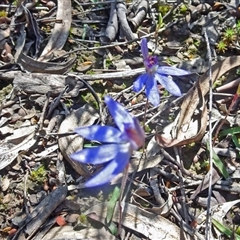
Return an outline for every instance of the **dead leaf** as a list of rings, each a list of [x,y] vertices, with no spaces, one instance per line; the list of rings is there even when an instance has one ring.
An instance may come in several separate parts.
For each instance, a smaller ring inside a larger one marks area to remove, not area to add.
[[[177,145],[183,145],[187,144],[201,140],[205,132],[207,125],[208,118],[207,117],[207,108],[205,102],[205,101],[202,95],[201,90],[197,85],[194,90],[197,94],[196,97],[198,100],[201,99],[201,101],[198,106],[197,113],[193,115],[191,119],[190,120],[190,124],[185,124],[185,122],[181,123],[177,115],[177,117],[174,122],[166,126],[163,130],[163,134],[157,134],[156,133],[155,138],[159,145],[163,147],[171,147]],[[193,102],[197,101],[195,100],[197,99],[191,99],[193,100],[189,103],[187,105],[185,99],[182,104],[181,109],[184,108],[191,108]],[[188,117],[186,114],[182,120],[184,121],[184,119]],[[180,126],[181,131],[178,131],[178,130]],[[188,114],[188,111],[185,112]],[[177,134],[177,137],[173,137],[176,136]]]
[[[209,188],[209,184],[210,172],[209,172],[204,176],[204,180],[203,178],[202,182],[197,188],[193,194],[192,193],[191,199],[193,199],[201,192],[208,188]],[[214,168],[213,167],[211,174],[212,180],[212,184],[215,184],[220,178],[221,180],[221,178],[216,169]]]
[[[37,137],[35,136],[35,132],[33,132],[33,133],[27,136],[22,142],[17,145],[10,144],[5,142],[2,144],[0,146],[1,151],[0,156],[0,169],[2,169],[4,168],[13,162],[16,158],[21,150],[26,150],[33,146],[36,142],[37,141]]]
[[[167,216],[169,213],[171,209],[173,204],[172,195],[167,193],[167,200],[160,206],[154,205],[150,207],[146,207],[146,205],[148,201],[146,199],[146,202],[142,199],[146,197],[149,199],[155,196],[153,194],[149,192],[149,187],[139,187],[139,188],[135,190],[133,195],[131,198],[131,202],[133,203],[140,208],[152,213],[163,216]],[[142,198],[139,198],[140,197]]]
[[[221,204],[217,204],[217,205],[211,207],[211,217],[221,223],[223,223],[223,219],[231,208],[235,205],[239,203],[240,202],[239,198],[238,200],[227,202]],[[208,211],[204,211],[197,217],[197,221],[198,225],[202,226],[205,225],[206,218],[207,212]]]
[[[10,181],[8,177],[7,176],[3,178],[1,184],[1,188],[3,192],[7,190],[10,184]]]
[[[158,239],[178,240],[180,235],[180,228],[165,218],[155,214],[145,211],[138,207],[131,204],[126,203],[122,203],[122,225],[147,237],[148,238],[153,240]],[[107,209],[107,204],[106,202],[93,206],[83,214],[90,216],[95,213],[101,222],[101,223],[105,224],[105,220]],[[114,212],[113,221],[119,223],[119,212],[120,214],[119,204],[117,204]]]
[[[88,228],[79,230],[73,230],[75,229],[71,226],[70,226],[66,225],[68,226],[56,227],[55,227],[49,230],[47,234],[44,236],[42,240],[50,240],[48,239],[54,240],[58,240],[62,239],[66,240],[81,239],[86,239],[109,240],[117,240],[117,238],[109,233],[105,228],[96,229],[92,228]]]
[[[8,143],[18,144],[22,142],[26,137],[27,136],[35,132],[36,128],[36,126],[34,125],[29,125],[27,126],[22,126],[17,129],[14,130],[12,135],[9,136],[5,138],[5,141]]]
[[[55,62],[43,62],[35,60],[21,52],[17,60],[17,63],[21,65],[26,71],[33,73],[39,73],[58,74],[62,74],[66,73],[70,71],[76,59],[76,57],[75,57],[71,59],[66,62],[61,63]]]

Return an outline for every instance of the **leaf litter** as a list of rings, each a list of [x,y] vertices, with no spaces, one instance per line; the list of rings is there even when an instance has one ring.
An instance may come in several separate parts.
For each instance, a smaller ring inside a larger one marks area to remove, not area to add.
[[[213,239],[239,238],[239,200],[239,105],[238,90],[239,82],[239,51],[240,13],[235,1],[216,2],[212,1],[165,2],[133,1],[122,2],[110,1],[20,1],[11,4],[8,0],[0,2],[0,102],[0,190],[0,234],[2,239],[73,239],[81,238],[98,239],[205,239],[206,221],[209,209],[212,223],[210,230]],[[101,169],[102,165],[83,165],[72,160],[69,155],[80,149],[97,146],[97,142],[88,141],[74,134],[74,128],[93,124],[114,125],[112,120],[102,100],[107,93],[121,104],[144,125],[146,135],[145,148],[135,151],[130,162],[124,192],[118,193],[125,174],[120,174],[107,185],[94,188],[84,188],[84,182]],[[140,42],[143,37],[148,38],[148,50],[157,55],[160,66],[176,66],[192,73],[186,76],[172,78],[184,94],[181,98],[171,96],[158,84],[161,100],[157,107],[147,103],[144,91],[138,93],[132,92],[132,85],[138,76],[145,72],[140,51]],[[209,67],[212,71],[213,91],[213,105],[211,123],[209,119]],[[209,63],[204,31],[208,37],[214,61]],[[214,137],[213,150],[209,146],[208,137],[210,133]],[[212,150],[214,167],[209,170],[209,157]],[[208,196],[209,178],[212,178],[212,195]],[[213,132],[209,132],[209,124],[213,125]]]

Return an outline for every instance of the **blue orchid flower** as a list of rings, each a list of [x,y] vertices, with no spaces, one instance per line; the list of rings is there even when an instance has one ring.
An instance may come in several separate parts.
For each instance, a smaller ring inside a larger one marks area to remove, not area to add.
[[[149,55],[147,44],[147,39],[143,38],[141,42],[141,50],[143,57],[144,61],[144,65],[146,69],[146,73],[139,76],[135,81],[133,85],[134,91],[139,92],[144,86],[146,87],[145,92],[148,99],[150,103],[151,103],[155,106],[159,104],[160,100],[159,89],[158,91],[157,83],[159,83],[169,92],[173,95],[177,96],[181,96],[181,92],[179,88],[176,83],[172,80],[171,76],[178,76],[189,75],[189,72],[175,67],[165,66],[158,66],[158,60],[157,56]]]
[[[124,170],[127,165],[128,164],[133,151],[138,149],[139,147],[143,146],[145,138],[145,134],[137,119],[133,117],[125,110],[123,106],[118,103],[108,96],[105,96],[105,102],[116,124],[117,128],[109,126],[104,126],[96,125],[85,127],[76,128],[75,132],[85,138],[89,140],[93,140],[104,143],[106,143],[98,147],[88,148],[82,150],[74,153],[71,156],[72,159],[80,162],[86,164],[100,164],[107,163],[105,167],[97,174],[92,178],[85,183],[85,187],[92,187],[104,184],[108,182]]]

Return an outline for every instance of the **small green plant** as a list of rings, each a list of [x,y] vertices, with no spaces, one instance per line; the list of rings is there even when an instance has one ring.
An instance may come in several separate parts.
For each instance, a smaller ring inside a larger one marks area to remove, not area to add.
[[[216,47],[218,52],[223,52],[224,54],[227,49],[227,44],[223,41],[219,41],[219,42]]]
[[[7,12],[3,10],[1,11],[0,12],[0,17],[7,17]]]
[[[109,68],[113,63],[111,59],[110,58],[106,58],[105,61],[106,68]]]
[[[223,40],[227,43],[231,43],[235,41],[236,39],[236,30],[232,28],[227,28],[224,33],[223,36]]]
[[[160,5],[158,9],[159,13],[163,16],[166,15],[171,8],[171,6],[169,5]]]
[[[41,166],[35,170],[32,171],[30,177],[31,180],[35,182],[42,183],[46,180],[47,172],[44,166],[43,165]]]
[[[87,71],[86,74],[90,75],[94,75],[95,73],[95,71],[91,69]]]
[[[222,34],[222,36],[220,40],[216,46],[217,51],[219,52],[223,52],[223,53],[227,50],[228,50],[230,46],[233,46],[237,39],[240,32],[240,21],[238,21],[235,27],[231,28],[230,27],[226,29],[225,30]]]
[[[185,14],[186,13],[188,9],[187,5],[183,4],[182,4],[179,9],[179,11],[181,14]]]
[[[88,223],[87,216],[83,214],[82,213],[79,217],[79,220],[82,224],[87,225]]]
[[[237,68],[236,70],[236,74],[239,75],[240,75],[240,68]]]

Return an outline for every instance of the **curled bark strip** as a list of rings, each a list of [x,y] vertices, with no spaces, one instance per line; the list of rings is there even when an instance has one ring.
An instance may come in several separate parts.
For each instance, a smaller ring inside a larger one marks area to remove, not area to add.
[[[135,17],[130,19],[129,20],[132,26],[132,29],[136,30],[140,25],[145,18],[149,7],[148,1],[144,0],[143,0],[141,1],[140,1],[138,6],[137,9]]]
[[[116,2],[112,2],[111,5],[110,15],[106,30],[105,31],[105,36],[108,40],[109,41],[113,41],[115,38],[118,31],[118,19],[117,15]]]
[[[181,106],[180,116],[178,124],[178,135],[176,136],[181,136],[181,134],[185,132],[182,130],[182,126],[190,125],[189,124],[190,122],[195,110],[196,110],[198,104],[200,99],[197,97],[198,93],[197,89],[193,87],[186,95],[183,102]],[[240,65],[240,56],[231,56],[222,61],[218,62],[212,66],[212,76],[213,82],[214,82],[221,77],[221,76],[229,71],[234,68]],[[199,79],[199,85],[203,96],[204,96],[208,93],[209,89],[209,79],[208,72],[207,70]]]
[[[198,83],[197,83],[195,87],[198,94],[197,96],[199,100],[199,102],[198,106],[199,112],[196,116],[192,117],[191,121],[188,126],[188,129],[184,131],[185,135],[181,138],[178,137],[175,139],[170,138],[171,134],[170,135],[170,136],[165,137],[164,134],[156,134],[155,138],[157,142],[160,146],[168,147],[185,145],[190,143],[200,141],[202,138],[205,132],[207,125],[208,118],[207,117],[207,107],[205,103],[205,101]],[[174,122],[166,127],[163,131],[167,133],[172,132],[172,129],[175,129],[177,124],[178,124],[178,121],[174,121]],[[180,126],[183,128],[184,130],[184,126]]]
[[[80,78],[86,81],[92,81],[100,79],[104,80],[113,81],[119,79],[123,80],[124,79],[131,79],[136,77],[140,74],[142,74],[145,72],[145,68],[137,68],[139,69],[134,69],[130,70],[122,71],[112,73],[92,74],[94,75],[84,74],[79,75]],[[2,67],[0,67],[0,80],[8,81],[12,81],[14,78],[17,71],[13,69],[12,71],[5,66],[4,68]],[[9,68],[18,67],[12,64],[8,64],[8,65]],[[9,69],[8,70],[6,73],[5,69]]]
[[[171,124],[165,128],[176,129],[176,134],[175,138],[165,138],[164,135],[156,135],[156,140],[161,147],[170,147],[176,145],[181,145],[188,144],[192,142],[199,141],[203,135],[206,123],[201,120],[200,124],[200,129],[197,135],[191,138],[186,138],[186,134],[189,130],[193,117],[194,113],[198,106],[201,100],[199,93],[199,88],[203,97],[208,93],[209,89],[209,76],[207,70],[199,79],[196,85],[191,89],[188,92],[185,96],[183,102],[181,106],[181,110],[173,124]],[[218,79],[223,75],[232,69],[240,65],[240,56],[231,56],[222,61],[218,62],[212,66],[212,79],[214,83]],[[204,105],[200,104],[203,106],[202,115],[201,119],[205,116],[206,119],[206,114],[204,109]]]
[[[29,57],[22,53],[19,56],[18,62],[17,63],[21,65],[26,71],[33,73],[39,73],[58,74],[62,74],[66,73],[70,71],[76,59],[76,58],[71,59],[66,62],[62,63],[49,62],[45,62],[37,61]]]
[[[63,0],[58,0],[58,6],[56,19],[61,19],[62,21],[61,23],[55,22],[55,23],[52,35],[48,43],[44,49],[39,59],[37,60],[42,61],[47,61],[52,52],[56,50],[61,50],[63,47],[68,37],[71,25],[72,18],[71,11],[71,1]]]
[[[15,72],[15,75],[13,80],[13,84],[14,88],[18,91],[23,92],[29,95],[36,94],[46,95],[49,92],[51,92],[51,96],[58,96],[68,85],[68,89],[67,91],[64,95],[64,97],[77,97],[80,89],[83,85],[84,84],[73,77],[64,75],[57,74],[59,75],[54,74],[36,73],[31,73]]]
[[[134,34],[130,28],[130,27],[127,21],[126,14],[126,5],[124,3],[120,2],[118,3],[117,4],[117,13],[119,20],[120,24],[120,28],[122,32],[122,33],[126,38],[129,41],[133,40],[137,38]]]
[[[15,62],[18,64],[25,70],[32,73],[38,73],[59,74],[63,74],[69,72],[73,65],[76,59],[76,58],[71,59],[66,62],[62,63],[50,62],[43,62],[35,60],[32,58],[26,55],[22,52],[23,50],[24,44],[25,46],[26,33],[23,29],[24,26],[22,24],[22,28],[18,37],[16,47],[16,52],[14,56]]]

